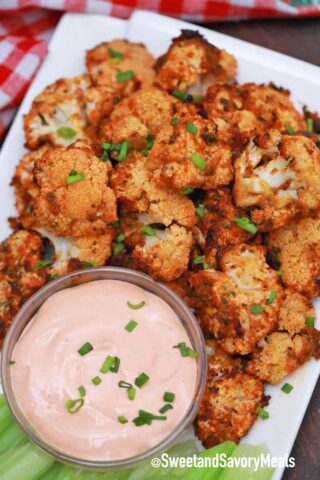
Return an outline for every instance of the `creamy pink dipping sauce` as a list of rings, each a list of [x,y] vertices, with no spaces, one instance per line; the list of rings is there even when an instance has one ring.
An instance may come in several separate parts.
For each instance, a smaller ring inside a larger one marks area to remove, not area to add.
[[[182,342],[191,347],[190,340],[178,317],[168,304],[158,297],[130,283],[110,280],[100,280],[63,290],[48,298],[23,332],[14,349],[12,359],[16,362],[11,368],[13,390],[21,410],[38,433],[50,444],[65,453],[82,459],[103,461],[123,459],[137,455],[155,446],[171,433],[185,415],[191,404],[195,390],[197,373],[197,362],[195,358],[182,356],[179,349],[172,347]],[[175,393],[172,409],[163,414],[168,418],[164,421],[152,421],[151,425],[136,426],[132,421],[141,409],[160,416],[159,410],[166,402],[162,399],[165,392]],[[65,405],[68,400],[80,398],[78,389],[82,385],[86,391],[83,407],[76,413],[70,414]],[[120,357],[120,367],[117,373],[101,373],[100,369],[108,355]],[[129,400],[127,390],[118,386],[119,381],[129,382],[136,388],[135,400]],[[143,371],[151,378],[140,388],[135,386],[134,381]],[[88,341],[94,349],[83,357],[77,352]],[[144,301],[145,305],[137,311],[128,307],[128,300],[134,305]],[[131,333],[124,328],[132,319],[138,324]],[[93,384],[92,379],[98,375],[103,381],[98,385]],[[118,416],[125,416],[129,423],[120,424]]]

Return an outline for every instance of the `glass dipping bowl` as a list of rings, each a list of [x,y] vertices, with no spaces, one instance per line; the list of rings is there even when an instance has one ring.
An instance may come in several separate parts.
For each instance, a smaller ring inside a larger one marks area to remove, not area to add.
[[[18,313],[7,334],[3,346],[1,364],[1,373],[3,389],[10,411],[21,428],[33,443],[60,461],[71,465],[75,467],[94,470],[103,470],[118,469],[122,467],[131,467],[153,457],[158,456],[179,440],[179,438],[192,423],[197,413],[205,388],[207,369],[205,342],[199,325],[192,312],[182,299],[170,289],[163,284],[155,281],[147,275],[127,269],[116,267],[101,267],[73,272],[48,284],[42,288],[26,301]],[[146,451],[135,456],[119,460],[95,461],[78,458],[59,450],[48,443],[44,437],[40,436],[21,411],[16,400],[11,383],[10,362],[15,345],[26,326],[44,302],[53,294],[64,289],[93,281],[106,279],[122,281],[134,284],[159,297],[169,305],[177,315],[190,339],[191,348],[199,353],[196,359],[197,365],[197,374],[195,391],[189,407],[181,421],[169,435],[157,445]]]

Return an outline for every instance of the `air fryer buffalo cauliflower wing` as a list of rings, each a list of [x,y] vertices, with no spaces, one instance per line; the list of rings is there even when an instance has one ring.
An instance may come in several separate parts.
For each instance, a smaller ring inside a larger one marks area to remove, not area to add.
[[[94,84],[100,86],[107,88],[110,94],[117,94],[125,97],[141,87],[152,85],[155,77],[155,72],[153,68],[154,63],[154,59],[143,44],[137,43],[131,43],[126,40],[113,40],[113,41],[100,44],[87,52],[86,57],[86,63],[89,74]]]
[[[315,310],[311,302],[304,296],[292,289],[286,289],[283,301],[282,302],[279,314],[279,324],[278,328],[281,332],[283,330],[293,334],[298,333],[305,329],[308,318],[312,323],[316,316]]]
[[[311,139],[301,136],[282,135],[275,129],[256,136],[250,139],[243,152],[237,159],[235,163],[235,183],[233,191],[236,205],[240,207],[252,209],[251,218],[259,227],[260,231],[268,231],[285,225],[297,215],[306,215],[311,211],[320,208],[320,184],[318,180],[320,173],[320,151]]]
[[[89,77],[85,75],[68,79],[63,78],[48,86],[34,100],[30,111],[24,116],[24,125],[26,140],[26,146],[31,149],[35,149],[47,142],[55,146],[67,146],[78,139],[89,139],[86,130],[87,121],[85,109],[85,91],[91,84]]]
[[[102,123],[99,134],[101,141],[117,144],[127,141],[136,149],[142,149],[146,147],[146,142],[148,137],[153,137],[157,134],[164,123],[169,122],[173,116],[173,109],[174,99],[165,92],[156,87],[152,86],[140,90],[136,92],[129,97],[122,100],[114,109],[109,118]]]
[[[218,84],[214,85],[209,88],[204,100],[204,106],[210,117],[214,118],[217,116],[224,118],[241,132],[248,132],[254,129],[274,128],[280,131],[286,131],[286,127],[290,126],[296,133],[305,129],[305,122],[302,114],[296,110],[289,97],[290,91],[277,88],[273,84],[265,85],[259,85],[254,83],[250,83],[239,85],[235,83],[228,84]]]
[[[276,269],[280,269],[283,273],[281,277],[284,284],[304,294],[306,297],[311,298],[318,296],[320,292],[320,285],[318,280],[320,273],[320,219],[319,214],[315,216],[301,219],[290,223],[290,224],[269,233],[267,243],[269,263]]]
[[[166,53],[158,59],[155,67],[157,72],[156,83],[165,89],[171,91],[175,89],[183,91],[187,91],[191,94],[203,94],[209,85],[217,81],[223,82],[235,78],[237,69],[237,63],[234,57],[225,51],[221,50],[207,42],[197,31],[187,30],[182,30],[181,35],[173,40],[171,45]]]
[[[220,262],[222,271],[204,270],[191,276],[190,280],[195,294],[203,299],[203,308],[196,314],[204,330],[212,333],[226,351],[232,354],[238,354],[245,355],[253,351],[257,343],[269,333],[277,329],[279,311],[282,297],[282,288],[280,284],[278,275],[269,267],[265,260],[265,248],[261,246],[251,246],[243,244],[233,247],[223,255]]]
[[[34,176],[39,189],[39,193],[34,202],[34,214],[39,224],[58,236],[67,236],[78,237],[105,233],[108,224],[117,219],[116,206],[116,201],[113,191],[108,185],[110,166],[96,157],[90,147],[79,142],[66,148],[58,147],[47,152],[35,162]]]

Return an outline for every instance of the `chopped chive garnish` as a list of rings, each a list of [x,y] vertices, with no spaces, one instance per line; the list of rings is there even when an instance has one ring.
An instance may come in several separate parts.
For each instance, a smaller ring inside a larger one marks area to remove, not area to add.
[[[120,365],[121,362],[119,357],[115,356],[114,358],[114,362],[112,366],[110,367],[110,371],[114,373],[117,373],[119,371]]]
[[[312,133],[313,131],[313,119],[311,118],[307,118],[306,123],[307,128],[307,132]]]
[[[14,360],[10,360],[9,363],[9,365],[14,365],[16,362]]]
[[[112,144],[111,143],[107,143],[105,142],[103,143],[102,144],[102,148],[105,150],[109,150],[111,148]]]
[[[293,128],[290,124],[286,124],[285,127],[286,130],[289,135],[294,135],[295,133],[294,129]]]
[[[51,265],[51,261],[48,259],[44,259],[42,260],[35,265],[35,269],[37,269],[38,270],[43,268],[49,265]]]
[[[119,154],[116,160],[120,162],[125,160],[126,159],[129,148],[129,142],[127,141],[123,141],[125,142],[122,142]]]
[[[116,76],[116,81],[117,83],[121,83],[126,81],[134,77],[135,76],[133,71],[131,70],[127,70],[129,71],[118,72]]]
[[[127,393],[129,400],[134,400],[136,395],[136,389],[134,387],[130,386],[127,391]]]
[[[56,272],[55,274],[49,276],[48,278],[48,282],[50,282],[59,278],[59,276]]]
[[[78,389],[80,396],[81,397],[85,397],[86,395],[86,391],[84,387],[82,386],[81,385]]]
[[[67,177],[66,181],[67,185],[71,185],[72,184],[80,181],[84,179],[85,179],[85,175],[82,173],[78,173],[74,170],[71,170],[68,177]]]
[[[102,379],[98,376],[95,377],[91,380],[94,385],[99,385],[102,381]]]
[[[167,402],[172,403],[175,399],[175,394],[171,392],[165,392],[163,398],[164,401]]]
[[[198,352],[195,351],[186,346],[185,342],[182,342],[172,348],[178,348],[180,351],[182,357],[196,357],[199,355]]]
[[[109,56],[113,59],[117,59],[119,61],[123,59],[124,55],[124,53],[116,51],[110,48],[108,48],[108,52]]]
[[[146,383],[147,383],[150,378],[146,373],[142,372],[138,377],[137,376],[134,382],[136,386],[140,388]]]
[[[72,400],[68,400],[65,405],[65,406],[69,413],[74,414],[78,412],[82,407],[84,405],[84,401],[82,397],[81,399]]]
[[[146,149],[142,149],[144,150],[140,150],[142,151],[140,152],[144,157],[148,157],[149,153],[150,152]]]
[[[57,130],[57,134],[60,138],[67,139],[71,139],[76,135],[76,131],[70,127],[66,126],[62,126]]]
[[[147,150],[151,150],[154,144],[155,138],[154,136],[149,135],[147,138],[146,146]]]
[[[205,207],[204,205],[200,203],[197,207],[196,210],[196,215],[201,218],[202,218],[205,212]]]
[[[181,100],[186,100],[187,96],[188,98],[188,93],[180,91],[181,90],[175,89],[172,91],[172,95]]]
[[[314,325],[315,319],[312,317],[308,316],[305,318],[305,322],[306,326],[312,328],[310,327],[314,327]]]
[[[107,356],[100,370],[101,373],[105,373],[104,374],[109,372],[110,368],[114,363],[115,361],[115,357],[111,356]]]
[[[118,235],[115,240],[117,243],[120,243],[124,241],[125,237],[126,236],[122,233]]]
[[[272,291],[269,296],[268,300],[267,301],[268,304],[272,304],[275,299],[276,299],[278,292],[276,291]]]
[[[128,423],[128,421],[126,417],[122,416],[118,416],[118,419],[119,423],[124,424]]]
[[[161,420],[165,420],[168,418],[165,416],[157,416],[149,412],[143,410],[139,410],[139,416],[134,419],[133,420],[133,424],[134,422],[136,426],[141,426],[146,424],[151,425],[151,422],[154,420],[158,420],[163,421]]]
[[[184,195],[188,195],[192,193],[194,190],[195,189],[191,188],[185,187],[187,188],[184,188],[180,190],[180,194]]]
[[[115,229],[120,228],[120,220],[118,220],[114,222],[110,225]]]
[[[179,124],[180,123],[178,118],[172,118],[171,123],[171,124],[175,126]]]
[[[232,218],[231,221],[235,223],[240,228],[252,234],[255,234],[257,231],[258,230],[256,225],[247,217],[241,217],[239,218]]]
[[[290,384],[289,383],[285,383],[281,388],[281,389],[284,393],[288,394],[292,391],[294,387]]]
[[[281,270],[277,270],[276,273],[278,276],[282,276],[283,275],[283,271]]]
[[[127,304],[129,308],[136,310],[140,309],[144,307],[146,302],[144,301],[139,302],[141,303],[135,304],[134,304],[129,301],[127,301]]]
[[[201,95],[197,95],[193,96],[193,101],[196,102],[200,102],[202,101],[204,97]]]
[[[125,330],[126,330],[130,333],[136,328],[137,324],[138,323],[134,320],[130,320],[126,326],[125,325]]]
[[[113,254],[115,255],[119,255],[124,249],[124,244],[122,243],[118,243],[113,249]]]
[[[199,257],[195,257],[193,260],[193,263],[196,264],[202,264],[206,261],[205,260],[204,256],[197,256]]]
[[[93,346],[88,342],[84,344],[78,351],[78,353],[82,356],[86,355],[87,354],[91,351],[93,350]]]
[[[264,409],[260,407],[259,407],[257,411],[259,416],[263,419],[265,420],[269,418],[269,412],[268,412]]]
[[[150,226],[148,225],[144,225],[140,227],[141,231],[145,233],[146,235],[150,236],[154,236],[156,235],[154,229]]]
[[[191,161],[202,171],[204,171],[206,167],[206,163],[201,156],[200,156],[196,154],[192,154],[191,157]]]
[[[186,122],[186,128],[189,133],[196,134],[198,133],[198,127],[197,127],[193,124],[189,122]]]
[[[132,387],[133,386],[129,383],[124,381],[119,381],[118,385],[120,388],[124,388],[128,389]]]
[[[96,264],[92,262],[82,261],[78,263],[80,264],[79,265],[84,268],[91,268],[95,266]]]
[[[168,410],[173,409],[173,406],[171,404],[167,404],[165,405],[161,408],[159,409],[159,413],[163,414],[167,412]]]
[[[259,314],[264,312],[264,307],[261,305],[251,305],[250,308],[250,312],[255,314]]]

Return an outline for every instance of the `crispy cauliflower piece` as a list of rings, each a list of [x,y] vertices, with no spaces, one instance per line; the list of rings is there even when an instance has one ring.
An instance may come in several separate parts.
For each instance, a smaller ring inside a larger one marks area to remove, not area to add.
[[[236,83],[230,84],[218,84],[214,85],[209,88],[204,100],[204,108],[213,119],[217,116],[224,118],[241,132],[248,132],[254,129],[274,128],[280,131],[285,131],[288,125],[297,132],[305,129],[305,121],[301,113],[296,110],[289,97],[290,92],[281,88],[277,88],[273,84],[265,85],[260,85],[253,83],[249,83],[240,85]]]
[[[113,41],[100,44],[87,52],[86,57],[86,63],[89,74],[94,84],[99,86],[103,86],[108,89],[109,93],[123,96],[127,96],[141,87],[152,85],[155,77],[155,72],[153,68],[154,63],[154,59],[143,44],[139,43],[131,43],[126,40],[113,40]],[[126,77],[118,75],[125,72],[132,72]]]
[[[178,125],[165,124],[157,136],[153,147],[148,156],[147,163],[148,170],[157,171],[159,184],[168,186],[175,189],[194,188],[199,188],[207,190],[223,185],[228,185],[233,178],[232,152],[227,142],[230,136],[230,128],[223,119],[210,120],[202,117],[202,110],[196,112],[194,105],[188,108],[184,106],[178,108],[175,116],[179,121]]]
[[[26,138],[26,146],[31,149],[36,149],[47,142],[55,146],[67,146],[79,139],[88,139],[88,135],[86,131],[87,119],[85,109],[85,104],[84,93],[91,83],[88,76],[84,75],[79,77],[69,78],[63,78],[48,86],[34,100],[30,111],[24,116],[24,126]]]
[[[308,298],[312,298],[320,295],[320,285],[318,280],[320,273],[320,217],[317,215],[313,217],[303,218],[281,228],[273,231],[269,233],[267,243],[269,264],[274,268],[283,272],[281,278],[285,286],[293,288],[304,295]]]
[[[255,352],[247,366],[248,372],[263,381],[272,384],[277,384],[283,381],[284,378],[295,370],[301,365],[307,361],[313,356],[318,357],[320,352],[319,346],[320,336],[320,332],[313,328],[309,328],[305,331],[298,334],[291,334],[287,332],[275,332],[268,336],[264,344]]]
[[[108,185],[110,166],[96,157],[89,146],[79,142],[66,148],[58,147],[47,152],[35,162],[34,176],[39,189],[39,195],[35,198],[34,207],[34,214],[39,224],[58,236],[67,236],[78,237],[102,234],[107,230],[107,225],[117,219],[115,194]]]
[[[19,294],[15,289],[14,282],[6,276],[2,270],[0,273],[0,349],[2,346],[2,344],[7,331],[15,316],[19,309],[21,301],[21,298]]]
[[[298,333],[302,331],[306,328],[306,319],[315,319],[316,316],[314,308],[311,302],[305,297],[299,293],[291,289],[287,289],[282,303],[280,308],[279,317],[279,330],[284,330],[292,334]]]
[[[231,248],[228,252],[223,255],[220,262],[222,271],[204,270],[191,276],[190,280],[195,294],[203,299],[203,307],[197,315],[204,330],[212,333],[226,351],[232,354],[238,354],[245,355],[253,351],[257,343],[269,333],[277,329],[279,311],[283,294],[278,275],[268,265],[265,260],[265,248],[261,246],[252,246],[241,244]]]
[[[117,96],[110,93],[107,87],[103,86],[92,86],[84,92],[85,105],[87,118],[89,125],[96,126],[100,122],[102,118],[109,116],[115,106],[119,102],[120,98]]]
[[[117,144],[127,141],[135,148],[139,150],[145,148],[148,136],[154,137],[157,134],[164,123],[169,123],[173,115],[173,107],[175,100],[165,92],[153,86],[142,89],[134,93],[129,97],[124,99],[117,105],[116,105],[109,118],[101,125],[99,134],[101,141]]]
[[[177,89],[183,91],[187,91],[191,94],[204,94],[208,86],[217,81],[223,82],[235,78],[237,69],[237,63],[235,58],[224,50],[221,50],[207,42],[197,31],[187,30],[182,30],[181,35],[173,40],[171,45],[166,53],[158,59],[155,67],[157,72],[156,83],[163,88],[170,91]]]
[[[274,129],[270,131],[252,138],[245,147],[243,152],[237,159],[235,163],[235,183],[233,191],[236,205],[243,208],[250,208],[252,221],[257,224],[261,231],[268,231],[283,226],[299,214],[306,215],[311,211],[320,208],[320,185],[318,181],[320,174],[320,151],[313,141],[303,136],[282,135]]]

